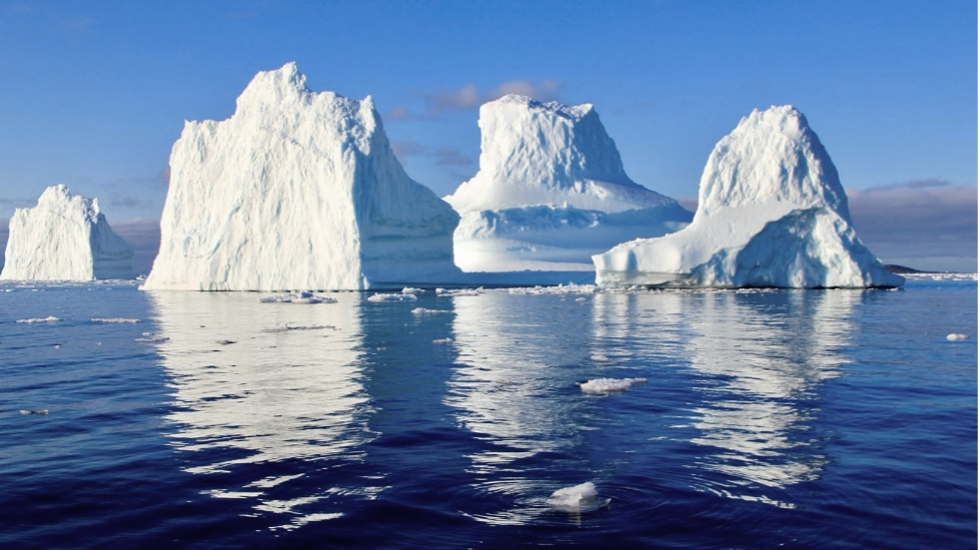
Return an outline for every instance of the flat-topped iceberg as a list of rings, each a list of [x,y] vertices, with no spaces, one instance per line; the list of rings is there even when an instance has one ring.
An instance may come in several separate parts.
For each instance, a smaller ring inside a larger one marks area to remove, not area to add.
[[[754,112],[742,119],[735,130],[716,144],[701,177],[698,208],[691,225],[676,233],[653,239],[639,239],[619,245],[605,253],[594,256],[597,284],[604,286],[640,285],[663,286],[757,287],[817,288],[836,287],[892,287],[904,285],[904,279],[887,271],[878,259],[860,242],[851,224],[847,199],[833,162],[802,114],[790,105]]]
[[[432,192],[409,177],[394,155],[371,97],[358,101],[329,92],[311,92],[294,62],[277,70],[258,73],[237,100],[235,113],[225,121],[187,122],[170,156],[171,182],[161,220],[161,248],[143,289],[236,290],[348,290],[443,282],[460,274],[452,261],[452,234],[459,216]]]
[[[480,107],[481,151],[479,173],[445,198],[462,217],[454,235],[455,263],[466,272],[537,271],[592,271],[591,256],[623,241],[634,238],[659,236],[686,226],[692,216],[675,201],[639,185],[626,174],[618,151],[592,105],[565,106],[556,102],[542,103],[520,95],[509,95]]]
[[[18,208],[9,222],[9,237],[5,252],[5,261],[0,280],[65,281],[83,281],[99,279],[132,279],[136,277],[132,262],[134,253],[130,245],[112,230],[100,209],[98,200],[71,194],[65,185],[58,185],[47,188],[40,196],[36,208]]]

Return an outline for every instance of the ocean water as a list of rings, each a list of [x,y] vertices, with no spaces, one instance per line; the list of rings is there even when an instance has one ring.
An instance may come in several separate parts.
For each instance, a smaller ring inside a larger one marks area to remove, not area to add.
[[[581,286],[381,296],[365,293],[335,293],[324,303],[265,303],[257,293],[148,293],[131,284],[0,285],[0,548],[488,548],[536,546],[682,548],[977,548],[977,278],[913,278],[899,291],[600,291]],[[598,496],[570,506],[548,502],[554,491],[591,481]],[[580,383],[601,378],[634,379],[612,394],[587,393]]]

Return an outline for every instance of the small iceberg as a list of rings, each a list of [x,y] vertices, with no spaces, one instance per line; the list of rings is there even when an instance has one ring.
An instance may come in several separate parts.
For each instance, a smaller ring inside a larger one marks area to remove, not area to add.
[[[583,383],[579,383],[581,390],[586,393],[599,394],[607,394],[623,392],[634,385],[647,383],[647,378],[626,378],[622,379],[604,378],[593,379]]]
[[[592,482],[586,482],[578,485],[557,490],[546,501],[551,508],[558,511],[576,513],[593,511],[609,505],[610,499],[606,498],[598,498],[597,492],[595,486]]]
[[[951,342],[956,341],[964,341],[969,339],[969,336],[965,334],[955,333],[951,333],[946,336],[946,340]]]

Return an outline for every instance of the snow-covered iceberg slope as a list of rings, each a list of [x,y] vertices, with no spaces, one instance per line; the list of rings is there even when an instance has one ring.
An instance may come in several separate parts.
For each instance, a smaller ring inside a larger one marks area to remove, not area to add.
[[[389,285],[442,283],[460,274],[452,261],[452,233],[459,219],[453,209],[425,187],[411,179],[394,156],[372,99],[352,100],[330,92],[312,93],[294,62],[277,70],[258,73],[237,100],[234,116],[224,121],[187,122],[172,151],[170,187],[161,220],[161,248],[143,289],[238,290],[296,290],[361,289]]]
[[[533,270],[558,271],[592,271],[591,256],[627,239],[659,236],[684,227],[692,218],[677,202],[633,182],[625,171],[618,151],[592,105],[565,106],[556,102],[541,103],[524,96],[509,95],[481,106],[479,124],[481,131],[480,172],[445,198],[462,216],[454,235],[455,261],[466,272],[491,272]]]
[[[47,188],[39,198],[36,208],[18,208],[9,222],[9,237],[5,252],[5,263],[0,280],[71,281],[82,281],[98,279],[132,279],[136,277],[132,262],[134,253],[130,245],[112,230],[99,207],[98,200],[71,194],[63,184]]]
[[[699,204],[692,223],[682,231],[662,237],[622,243],[604,254],[594,256],[597,283],[604,286],[635,285],[742,287],[901,287],[904,279],[887,271],[875,256],[861,243],[851,225],[847,199],[831,159],[802,114],[790,105],[754,112],[742,119],[735,130],[718,142],[710,156],[700,181]]]

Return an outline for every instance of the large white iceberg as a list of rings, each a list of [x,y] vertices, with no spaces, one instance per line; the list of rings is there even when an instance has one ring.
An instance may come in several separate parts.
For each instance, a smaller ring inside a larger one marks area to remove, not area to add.
[[[99,206],[98,200],[71,194],[65,185],[56,185],[46,189],[39,198],[36,208],[18,208],[9,222],[9,236],[5,252],[5,261],[0,280],[71,281],[82,281],[98,279],[132,279],[136,277],[132,262],[134,253],[129,244],[113,232]]]
[[[480,171],[445,199],[462,215],[454,235],[455,263],[466,272],[490,272],[533,270],[554,271],[592,271],[591,256],[627,239],[659,236],[686,226],[692,216],[674,200],[647,189],[628,178],[617,149],[592,105],[565,106],[556,102],[542,103],[520,95],[509,95],[481,106],[479,124],[481,131]]]
[[[459,216],[432,192],[409,177],[394,155],[371,97],[358,101],[329,92],[311,93],[295,63],[288,63],[278,70],[258,73],[237,100],[234,116],[224,121],[187,122],[172,151],[170,186],[161,220],[161,248],[143,288],[202,290],[292,290],[363,289],[380,286],[445,282],[460,274],[453,264],[451,236]]]
[[[692,223],[680,232],[653,239],[640,239],[619,245],[605,253],[594,256],[597,284],[605,286],[628,285],[742,287],[891,287],[903,285],[904,279],[887,271],[875,256],[861,243],[851,225],[847,199],[831,159],[802,114],[790,105],[754,112],[742,119],[735,130],[718,142],[710,156],[700,181],[699,204]]]

